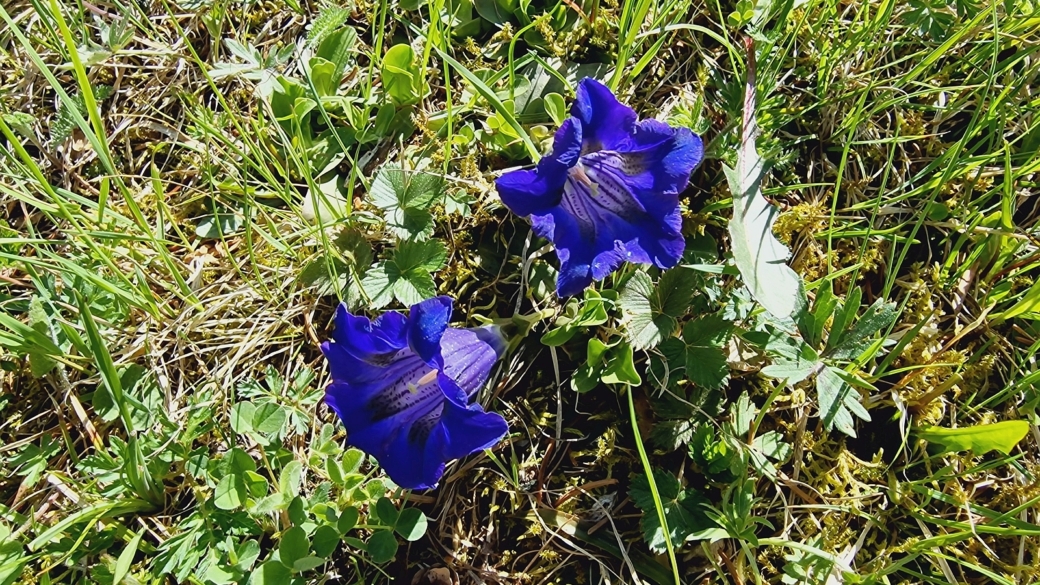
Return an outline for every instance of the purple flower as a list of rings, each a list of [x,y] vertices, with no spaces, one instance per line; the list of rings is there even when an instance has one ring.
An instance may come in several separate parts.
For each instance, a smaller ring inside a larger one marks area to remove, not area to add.
[[[348,433],[348,443],[375,457],[392,480],[401,487],[416,489],[434,488],[443,474],[446,462],[492,447],[507,433],[507,422],[497,413],[488,413],[470,400],[486,381],[494,365],[507,346],[497,327],[461,329],[449,327],[453,299],[442,296],[413,305],[407,317],[392,310],[373,320],[349,313],[344,304],[338,308],[333,338],[320,346],[331,367],[332,383],[327,387],[325,401],[343,421]]]
[[[620,103],[606,86],[587,77],[580,82],[570,116],[556,132],[552,153],[541,159],[535,170],[519,170],[504,174],[495,182],[502,201],[517,215],[530,216],[534,232],[554,242],[561,265],[557,286],[559,296],[577,295],[595,280],[602,280],[626,261],[668,268],[677,264],[684,250],[678,197],[703,156],[702,140],[687,128],[676,128],[652,119],[638,122],[634,110]]]

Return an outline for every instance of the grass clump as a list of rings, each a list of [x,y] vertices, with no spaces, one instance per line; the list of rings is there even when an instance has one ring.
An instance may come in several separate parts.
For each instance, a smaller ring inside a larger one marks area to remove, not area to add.
[[[9,3],[0,9],[0,462],[0,583],[599,583],[1034,582],[1040,560],[1037,349],[1040,308],[1037,187],[1040,135],[1035,3],[825,2],[367,2],[363,3]],[[500,446],[450,465],[437,491],[410,492],[393,485],[369,456],[345,445],[343,428],[321,400],[330,375],[320,351],[339,301],[371,316],[437,294],[456,296],[455,321],[525,318],[532,331],[497,371],[481,402],[507,418],[511,433]],[[549,247],[503,207],[492,181],[545,152],[581,77],[600,78],[641,114],[694,130],[704,138],[706,157],[682,195],[687,250],[680,267],[667,271],[628,265],[580,296],[561,300],[552,293],[558,265]],[[757,151],[768,166],[760,194],[780,212],[765,232],[789,248],[804,298],[790,318],[773,318],[744,283],[728,227],[737,193],[725,175],[742,162],[747,74],[753,62]],[[1018,421],[1007,450],[959,450],[921,437],[934,427],[1004,434],[1004,421]]]

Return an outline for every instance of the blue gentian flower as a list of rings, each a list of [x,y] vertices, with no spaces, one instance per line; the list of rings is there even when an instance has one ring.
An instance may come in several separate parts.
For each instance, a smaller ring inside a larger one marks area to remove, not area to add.
[[[552,153],[542,158],[534,170],[519,170],[504,174],[495,182],[502,201],[516,214],[530,217],[535,233],[554,242],[561,265],[556,290],[561,297],[579,294],[595,280],[600,281],[626,261],[668,268],[677,264],[685,249],[678,198],[703,156],[702,140],[687,128],[675,128],[653,119],[638,121],[634,110],[620,103],[606,86],[587,77],[579,83],[571,114],[555,134]]]
[[[351,314],[343,304],[338,309],[333,339],[320,346],[330,365],[332,380],[326,391],[325,400],[343,422],[348,432],[348,443],[375,457],[390,478],[399,486],[411,489],[434,488],[443,474],[446,462],[492,447],[507,433],[507,422],[497,413],[488,413],[470,400],[486,381],[494,364],[504,352],[507,344],[496,326],[462,329],[449,327],[453,299],[442,296],[413,305],[407,317],[392,310],[373,320]]]

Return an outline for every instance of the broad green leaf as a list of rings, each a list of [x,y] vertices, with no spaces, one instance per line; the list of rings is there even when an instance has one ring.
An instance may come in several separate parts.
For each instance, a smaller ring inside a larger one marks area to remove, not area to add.
[[[380,522],[386,526],[393,527],[398,517],[398,511],[394,504],[386,497],[382,497],[376,502],[375,511]]]
[[[654,347],[669,337],[674,331],[677,325],[677,319],[688,309],[695,285],[693,271],[683,268],[676,268],[665,273],[656,285],[645,272],[636,272],[626,284],[620,295],[619,304],[625,314],[623,320],[627,336],[635,349],[648,349]]]
[[[252,421],[257,407],[251,402],[238,402],[232,408],[230,414],[230,424],[232,428],[236,433],[243,434],[253,431]]]
[[[933,426],[917,429],[915,434],[920,438],[932,443],[937,443],[945,447],[947,451],[970,451],[976,454],[981,455],[990,451],[998,451],[1006,455],[1023,439],[1031,427],[1026,420],[1013,420],[995,423],[958,428],[953,429]]]
[[[406,44],[399,44],[390,48],[383,58],[381,69],[381,76],[384,92],[398,105],[407,105],[417,103],[421,97],[420,82],[420,73],[415,62],[415,54],[412,48]]]
[[[752,68],[745,85],[744,118],[741,145],[737,152],[736,169],[722,166],[733,198],[733,216],[729,224],[734,260],[746,285],[756,300],[777,318],[786,318],[793,314],[797,306],[800,278],[786,263],[791,252],[773,235],[772,229],[780,211],[763,196],[761,184],[765,171],[764,162],[757,153],[755,141],[758,131],[756,119],[754,73]]]
[[[473,0],[473,6],[481,17],[495,25],[502,25],[510,21],[512,14],[512,9],[515,8],[515,2],[511,3],[506,0]]]
[[[395,531],[399,534],[407,541],[411,542],[419,540],[426,533],[427,527],[427,519],[423,512],[416,508],[405,508],[400,513],[394,526]]]
[[[297,460],[293,460],[284,467],[279,477],[279,492],[287,497],[292,498],[299,495],[303,473],[302,464]]]
[[[321,525],[314,531],[312,547],[315,554],[320,557],[326,558],[332,554],[340,544],[340,535],[336,528],[329,525]]]
[[[290,569],[280,562],[273,560],[267,560],[256,570],[250,576],[249,581],[250,585],[285,585],[292,582],[292,574]]]
[[[316,51],[315,56],[323,59],[333,64],[334,68],[331,73],[332,87],[337,89],[347,67],[351,61],[351,53],[357,40],[357,35],[353,27],[345,26],[326,36],[320,43]],[[324,9],[321,14],[326,14],[328,9]],[[316,21],[314,27],[319,25]],[[330,95],[337,93],[333,91]]]
[[[337,530],[341,535],[345,535],[355,527],[359,519],[359,512],[357,508],[353,507],[348,507],[341,512],[338,520],[337,521]]]
[[[253,471],[245,471],[242,476],[248,495],[255,499],[265,497],[268,493],[269,487],[269,483],[266,478]]]
[[[610,349],[610,356],[601,376],[601,381],[607,384],[619,384],[637,386],[642,382],[641,378],[634,365],[634,359],[632,345],[622,341]]]
[[[308,571],[323,565],[326,563],[326,559],[313,555],[309,555],[295,561],[292,568],[294,572],[298,573],[301,572]]]
[[[305,530],[301,527],[297,526],[293,526],[283,533],[279,542],[278,548],[280,561],[289,568],[293,568],[295,562],[309,555],[310,543]]]
[[[372,535],[367,544],[367,548],[373,562],[380,564],[387,562],[393,559],[397,552],[398,548],[398,542],[392,530],[377,530]]]
[[[277,436],[280,434],[285,424],[287,417],[286,411],[279,405],[273,402],[265,402],[256,407],[252,420],[252,426],[257,432],[268,435]]]
[[[833,428],[851,437],[857,437],[854,428],[853,414],[866,421],[870,420],[869,414],[861,404],[858,392],[844,380],[843,372],[835,368],[828,366],[823,368],[817,376],[816,385],[817,386],[820,415],[826,430],[830,431]]]
[[[564,98],[559,94],[554,92],[550,92],[543,97],[544,109],[556,126],[561,126],[568,116]]]
[[[709,502],[696,490],[684,490],[674,474],[655,468],[654,475],[664,510],[670,538],[673,543],[681,543],[696,532],[713,527],[714,523],[706,516],[701,505]],[[665,538],[656,509],[648,478],[644,473],[633,477],[629,494],[635,504],[643,513],[641,525],[646,543],[652,551],[659,554],[666,551]]]
[[[609,347],[598,339],[594,338],[589,340],[586,351],[587,356],[586,362],[573,374],[571,381],[571,385],[574,390],[580,393],[587,392],[599,384],[600,380],[600,374],[603,368],[603,361]]]
[[[247,495],[247,489],[244,481],[242,475],[236,474],[227,474],[219,481],[214,493],[214,505],[218,508],[224,510],[234,510],[240,507],[245,500]]]
[[[352,447],[346,450],[343,454],[341,464],[345,473],[353,473],[357,471],[364,456],[364,452]]]
[[[33,296],[30,302],[29,311],[29,326],[36,331],[50,339],[54,339],[55,331],[50,316],[45,309],[39,296]],[[35,378],[41,378],[52,370],[59,363],[45,350],[29,350],[28,355],[31,372]]]

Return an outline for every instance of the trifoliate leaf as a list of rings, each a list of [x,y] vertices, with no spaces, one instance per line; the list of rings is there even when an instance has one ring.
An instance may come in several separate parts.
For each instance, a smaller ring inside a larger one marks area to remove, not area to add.
[[[826,430],[830,431],[833,428],[851,437],[857,437],[854,428],[853,414],[866,421],[871,421],[869,414],[860,402],[859,393],[849,384],[844,379],[842,370],[828,366],[823,368],[817,376],[817,386],[820,414]]]
[[[708,502],[700,493],[692,489],[684,490],[674,475],[662,470],[654,470],[654,475],[661,500],[671,542],[675,544],[684,542],[691,534],[715,525],[705,514],[701,505]],[[641,523],[646,543],[653,552],[662,554],[666,549],[665,539],[647,475],[638,475],[633,479],[629,494],[633,500],[643,513]]]
[[[441,268],[446,258],[446,249],[441,242],[435,240],[419,241],[402,241],[390,259],[372,268],[362,282],[362,287],[368,296],[374,308],[379,308],[388,304],[395,298],[403,304],[411,305],[436,295],[436,286],[431,273]]]
[[[628,281],[620,296],[619,303],[624,313],[624,322],[627,336],[636,349],[648,349],[654,347],[669,337],[674,331],[677,325],[677,319],[688,309],[694,289],[694,274],[691,270],[682,268],[666,271],[655,287],[647,273],[638,272]]]
[[[380,169],[372,183],[370,194],[372,203],[383,210],[389,230],[401,239],[410,238],[426,239],[433,233],[433,219],[429,209],[433,202],[442,196],[443,179],[436,175],[419,171],[407,171],[392,165],[387,165]]]
[[[710,389],[718,389],[728,380],[729,372],[727,361],[726,347],[731,334],[731,324],[718,314],[713,314],[700,317],[687,323],[684,327],[682,337],[685,348],[685,372],[687,379],[700,386]]]

